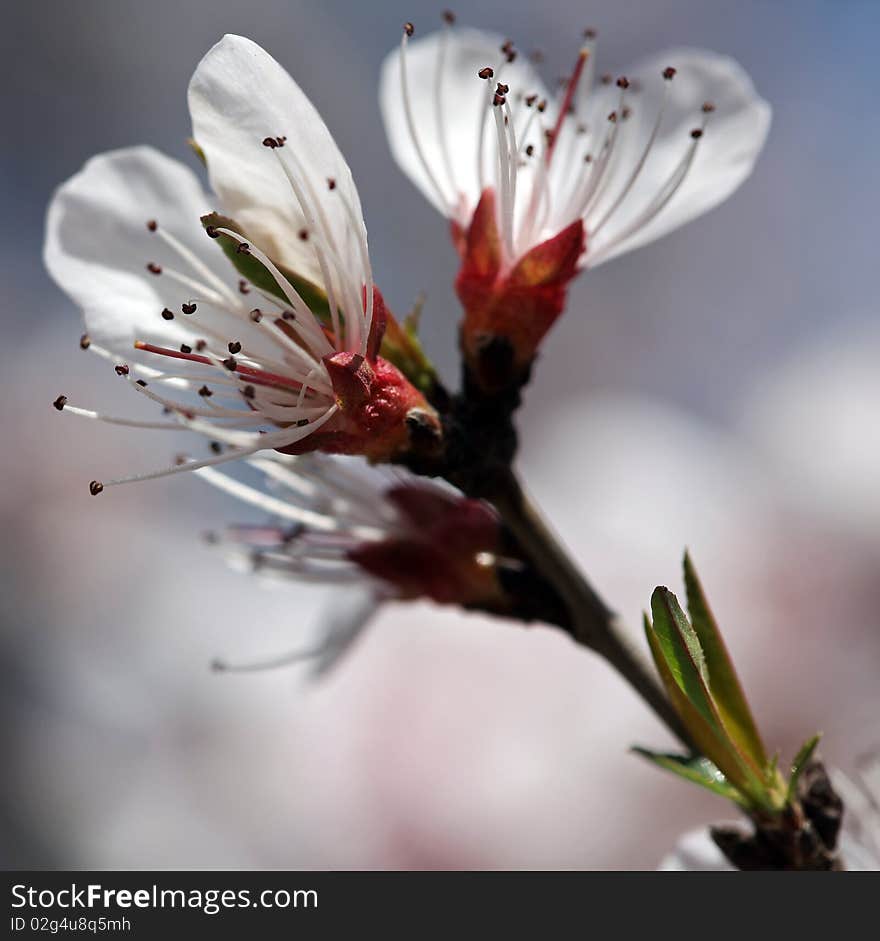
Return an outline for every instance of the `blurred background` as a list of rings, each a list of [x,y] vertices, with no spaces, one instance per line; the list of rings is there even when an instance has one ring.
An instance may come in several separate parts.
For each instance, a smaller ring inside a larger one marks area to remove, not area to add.
[[[533,867],[652,868],[682,830],[730,814],[719,800],[655,771],[627,753],[629,744],[669,745],[661,726],[604,665],[551,629],[519,627],[421,605],[386,608],[337,671],[316,687],[296,668],[245,676],[212,675],[211,658],[256,659],[306,644],[328,599],[319,589],[265,588],[227,569],[199,534],[252,513],[188,477],[88,496],[87,481],[160,465],[179,447],[172,439],[60,417],[49,405],[61,391],[94,408],[119,395],[105,365],[78,350],[79,315],[41,266],[42,219],[51,192],[94,152],[146,142],[188,161],[185,86],[198,59],[226,31],[246,33],[274,54],[313,98],[352,166],[364,204],[377,280],[398,312],[425,292],[424,337],[449,378],[455,375],[455,261],[444,224],[392,164],[374,99],[380,63],[408,18],[424,33],[438,24],[442,6],[415,0],[250,0],[77,1],[6,4],[0,38],[3,226],[0,271],[3,394],[0,508],[0,702],[4,716],[0,862],[6,867]],[[753,177],[727,204],[657,243],[581,277],[539,363],[521,418],[524,471],[537,498],[604,594],[634,624],[658,582],[679,589],[680,552],[690,545],[770,745],[789,757],[805,736],[822,729],[825,757],[846,770],[880,739],[880,300],[877,289],[878,161],[876,42],[880,4],[872,2],[551,1],[542,5],[479,0],[459,17],[544,51],[549,79],[567,70],[583,27],[599,28],[601,69],[613,70],[662,48],[699,44],[737,57],[775,110],[769,143]]]

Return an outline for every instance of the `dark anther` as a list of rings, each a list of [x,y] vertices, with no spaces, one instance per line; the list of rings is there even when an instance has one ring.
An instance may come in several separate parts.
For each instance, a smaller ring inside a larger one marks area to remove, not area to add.
[[[532,156],[534,152],[534,146],[530,144],[525,147],[525,152],[528,157]]]
[[[220,234],[215,226],[211,225],[208,225],[205,230],[209,238],[215,239],[219,238]]]
[[[237,366],[237,361],[231,356],[223,361],[223,365],[230,371],[235,371]]]
[[[524,100],[527,107],[532,107],[537,100],[538,96],[537,94],[533,94],[526,96]]]
[[[608,116],[608,120],[612,123],[616,123],[618,116],[616,111],[612,111]]]
[[[296,423],[296,427],[304,427],[309,424],[309,419],[304,418],[299,420]]]
[[[243,294],[247,294],[251,291],[245,279],[240,279],[238,286],[239,292]]]
[[[335,190],[336,186],[336,180],[332,177],[327,179],[328,190]]]
[[[204,351],[207,346],[207,341],[202,339],[198,339],[196,343],[196,350],[200,352]]]
[[[275,138],[276,143],[279,148],[284,146],[287,138],[280,136]]]
[[[197,307],[196,303],[182,303],[181,308],[182,312],[186,315],[191,315],[196,311]]]
[[[494,76],[494,70],[490,67],[487,66],[479,70],[478,77],[485,80],[491,80]]]
[[[497,83],[496,93],[503,96],[507,95],[509,91],[509,86],[503,83]]]
[[[192,352],[192,348],[188,345],[183,342],[180,346],[180,352],[185,354],[189,354]]]
[[[703,103],[702,108],[702,112],[706,114],[714,113],[715,107],[714,103],[708,101]]]
[[[301,241],[305,241],[308,240],[309,234],[307,228],[303,228],[298,231],[298,236]]]
[[[537,109],[539,113],[543,113],[546,109],[547,103],[546,99],[542,99],[537,105]]]
[[[177,466],[182,466],[188,462],[188,455],[181,453],[174,456],[174,464]]]
[[[198,395],[204,398],[210,398],[213,394],[212,390],[206,385],[203,385],[198,391]]]
[[[236,253],[241,254],[248,254],[250,249],[249,243],[245,242],[240,242],[236,248]]]
[[[403,31],[407,37],[412,37],[414,33],[414,25],[410,22],[406,22],[403,26]]]
[[[584,158],[585,165],[586,164],[591,164],[593,159],[592,154],[588,153],[587,153]]]
[[[695,140],[700,139],[703,135],[703,130],[699,128],[696,128],[691,131],[691,137]]]
[[[588,40],[595,40],[597,37],[597,30],[594,28],[586,28],[583,32],[583,37]]]
[[[83,334],[81,337],[79,342],[80,348],[84,350],[89,348],[91,344],[91,340],[88,334]]]
[[[222,453],[222,446],[220,442],[215,441],[211,441],[209,445],[210,449],[213,453],[218,454]]]
[[[147,229],[151,232],[155,232],[158,226],[156,220],[152,219],[146,223]]]
[[[631,108],[626,106],[622,109],[621,116],[623,120],[627,120],[631,116],[632,112]]]
[[[263,146],[273,149],[277,148],[279,146],[277,140],[271,137],[265,137],[262,142]]]
[[[61,412],[68,401],[68,397],[62,394],[55,399],[53,403],[54,408]]]
[[[628,79],[624,76],[621,76],[617,79],[616,86],[624,90],[628,88],[630,83]]]
[[[504,96],[496,93],[493,98],[493,105],[497,107],[503,106],[505,104],[506,100]]]
[[[668,67],[664,69],[662,74],[664,79],[668,81],[672,79],[676,75],[677,71],[674,67]]]
[[[163,272],[161,266],[153,262],[151,262],[146,265],[146,269],[151,273],[155,275],[159,275]]]
[[[89,485],[89,491],[92,496],[96,496],[102,492],[104,488],[103,484],[99,481],[95,480],[92,480]]]
[[[249,384],[244,387],[242,391],[243,396],[248,399],[254,399],[255,395],[255,387]]]
[[[255,308],[251,310],[249,315],[252,322],[256,323],[260,323],[262,319],[262,313],[259,308]]]
[[[240,352],[242,348],[241,343],[237,341],[232,341],[228,343],[228,349],[230,353],[234,355]]]
[[[164,320],[169,321],[174,318],[174,314],[171,310],[166,307],[162,310],[161,315]]]
[[[606,74],[602,75],[600,80],[602,84],[607,86],[611,84],[613,80],[613,76],[607,72]]]
[[[137,385],[143,388],[147,388],[147,383],[144,379],[139,379],[135,381]]]
[[[282,320],[292,321],[296,319],[294,312],[288,310],[282,312]]]
[[[448,25],[453,25],[456,20],[456,16],[454,12],[448,9],[443,11],[442,16],[443,21]]]
[[[125,376],[129,375],[130,370],[128,365],[124,364],[119,364],[114,367],[115,371],[118,376]]]

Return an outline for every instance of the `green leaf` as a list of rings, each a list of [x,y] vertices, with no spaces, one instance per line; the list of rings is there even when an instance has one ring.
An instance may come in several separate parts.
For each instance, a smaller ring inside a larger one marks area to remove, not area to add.
[[[821,738],[821,733],[817,733],[816,735],[806,741],[802,746],[792,762],[791,775],[788,783],[787,796],[788,803],[796,797],[797,787],[800,776],[812,757]]]
[[[277,298],[285,305],[290,304],[283,290],[271,274],[256,257],[251,254],[237,251],[241,241],[221,232],[215,240],[241,276],[260,290]],[[276,267],[295,289],[314,314],[325,326],[329,326],[331,322],[329,303],[326,295],[321,288],[282,265],[276,263]],[[246,241],[247,235],[235,221],[216,212],[212,212],[201,217],[202,224],[206,231],[209,227],[230,229],[241,234]]]
[[[729,734],[719,713],[708,686],[709,676],[705,656],[696,633],[672,592],[661,586],[652,595],[653,626],[646,617],[646,634],[658,669],[673,703],[702,753],[714,762],[730,781],[757,804],[768,807],[775,804],[764,779],[764,766],[758,767]]]
[[[744,781],[744,776],[739,771],[737,762],[728,754],[728,747],[722,731],[699,710],[695,706],[675,677],[664,655],[663,649],[646,614],[645,627],[646,635],[656,667],[674,707],[701,753],[712,760],[718,767],[723,769],[727,777],[739,787]]]
[[[697,635],[681,608],[675,595],[665,587],[661,586],[654,590],[651,601],[653,620],[653,632],[659,644],[664,660],[676,683],[689,700],[710,725],[716,725],[716,720],[708,686],[708,672],[704,655]]]
[[[766,751],[720,631],[708,603],[689,554],[684,555],[684,576],[691,622],[704,655],[709,679],[708,685],[713,699],[728,734],[751,759],[758,768],[765,768],[768,764]]]
[[[749,802],[726,778],[713,762],[702,756],[690,756],[656,752],[634,745],[632,751],[659,766],[683,778],[707,789],[742,806],[748,806]]]

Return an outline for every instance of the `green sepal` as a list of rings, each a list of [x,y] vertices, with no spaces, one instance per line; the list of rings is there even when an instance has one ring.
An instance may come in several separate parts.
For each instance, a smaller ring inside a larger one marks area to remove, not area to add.
[[[419,316],[421,304],[417,304],[401,323],[388,311],[386,329],[380,352],[383,357],[391,362],[424,394],[429,396],[439,383],[435,367],[426,354],[417,334]]]
[[[187,138],[187,143],[193,152],[202,164],[203,166],[207,167],[207,161],[206,156],[202,148],[194,138]]]
[[[284,305],[288,305],[289,301],[281,287],[273,276],[259,260],[250,253],[237,251],[241,241],[224,233],[219,233],[215,239],[229,260],[241,276],[260,290],[275,297]],[[275,264],[279,271],[290,283],[322,324],[329,327],[331,323],[329,303],[325,292],[314,283],[276,262]],[[212,211],[200,218],[205,230],[223,228],[238,232],[247,240],[247,235],[233,219]]]
[[[634,745],[631,750],[655,764],[677,775],[741,806],[748,807],[748,801],[726,778],[713,762],[702,756],[690,756],[656,752]]]

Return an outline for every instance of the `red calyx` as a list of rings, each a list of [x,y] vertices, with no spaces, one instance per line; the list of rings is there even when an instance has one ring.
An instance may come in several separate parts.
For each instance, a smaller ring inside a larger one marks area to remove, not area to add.
[[[477,559],[481,553],[496,553],[500,545],[500,529],[497,515],[487,504],[452,494],[443,494],[418,484],[396,487],[386,495],[412,524],[412,532],[401,537],[362,545],[351,551],[348,556],[367,572],[394,586],[402,599],[426,597],[438,603],[465,604],[488,604],[501,597],[493,568]]]
[[[582,220],[577,220],[554,236],[526,252],[509,271],[502,272],[502,247],[498,229],[494,190],[486,189],[480,199],[465,238],[458,238],[462,263],[456,282],[456,290],[466,313],[460,330],[462,348],[471,373],[490,392],[522,381],[541,341],[563,309],[568,285],[578,271],[577,264],[585,249],[586,237]],[[498,355],[502,348],[507,355]]]

